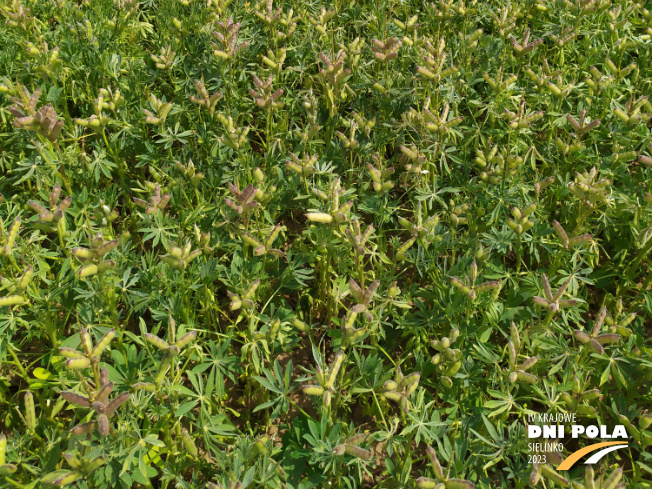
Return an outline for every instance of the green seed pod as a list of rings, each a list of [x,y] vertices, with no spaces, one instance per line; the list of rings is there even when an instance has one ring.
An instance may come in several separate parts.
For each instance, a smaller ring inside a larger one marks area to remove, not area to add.
[[[4,434],[0,434],[0,466],[5,465],[6,459],[5,459],[7,444],[7,440],[5,435]]]
[[[416,480],[417,486],[421,489],[434,489],[436,488],[438,484],[435,480],[425,477],[420,477]]]
[[[98,417],[98,430],[101,436],[105,437],[108,436],[109,430],[109,422],[108,417],[104,414],[100,414]]]
[[[437,457],[435,450],[431,446],[427,446],[426,453],[430,461],[432,467],[438,480],[443,480],[445,479],[442,467]]]
[[[171,361],[169,355],[165,355],[162,360],[160,365],[159,370],[155,379],[156,385],[160,385],[170,367]]]
[[[17,466],[13,464],[2,464],[4,465],[0,465],[0,476],[5,476],[10,475],[16,472],[17,470]]]
[[[402,397],[398,392],[386,390],[382,392],[383,397],[385,397],[385,398],[393,401],[398,402],[402,399]]]
[[[442,376],[440,379],[441,384],[445,387],[449,389],[453,387],[453,382],[451,378],[447,376]]]
[[[87,434],[92,432],[96,427],[98,423],[94,422],[89,422],[77,425],[71,429],[71,435],[76,436]]]
[[[580,401],[588,401],[593,400],[598,398],[602,395],[600,391],[598,389],[594,389],[583,393],[580,397]]]
[[[97,394],[96,398],[97,402],[99,402],[103,404],[105,404],[108,399],[108,397],[113,390],[114,386],[114,382],[105,382],[103,386]]]
[[[326,389],[331,389],[334,385],[336,379],[344,359],[344,355],[341,350],[336,356],[331,367],[330,375],[326,384]]]
[[[198,450],[193,439],[185,428],[182,431],[182,441],[187,452],[194,458],[198,458]]]
[[[33,269],[30,265],[25,271],[20,279],[18,283],[19,288],[24,291],[27,287],[30,281],[33,274]]]
[[[102,353],[112,340],[115,337],[116,331],[112,328],[103,336],[94,349],[91,354],[91,357],[100,357]]]
[[[324,393],[324,388],[320,386],[314,385],[306,385],[302,387],[303,392],[307,395],[316,396],[322,396]]]
[[[13,296],[7,296],[0,298],[0,307],[6,306],[23,305],[27,303],[27,301],[24,297],[16,295],[11,295]]]
[[[520,371],[516,372],[518,380],[526,382],[531,384],[535,384],[538,382],[538,378],[534,375],[523,371],[524,370],[518,370]]]
[[[417,372],[408,375],[403,378],[399,384],[399,388],[401,389],[405,389],[410,387],[419,382],[421,373]]]
[[[652,415],[642,415],[639,419],[639,428],[642,430],[647,430],[647,429],[651,424],[652,426]]]
[[[409,406],[408,399],[405,397],[401,397],[400,401],[399,402],[399,406],[402,412],[404,413],[408,413],[409,411]]]
[[[325,213],[307,213],[306,216],[309,221],[314,222],[329,224],[333,221],[333,217],[329,214]]]
[[[445,485],[446,489],[474,489],[475,485],[469,481],[465,480],[451,478],[446,481]]]
[[[323,400],[324,406],[328,407],[332,404],[331,403],[332,394],[330,390],[326,390],[323,395]]]
[[[383,389],[385,390],[392,391],[396,391],[398,388],[398,383],[392,380],[387,380],[384,384]]]
[[[169,345],[166,341],[162,339],[157,336],[150,333],[146,333],[145,336],[147,341],[157,347],[163,350],[167,350],[169,346]]]
[[[350,455],[364,460],[370,460],[372,456],[371,452],[358,446],[347,444],[345,446],[345,452]]]
[[[178,340],[175,344],[179,349],[182,349],[190,343],[195,340],[198,334],[197,331],[191,331]]]
[[[454,376],[459,370],[461,367],[462,363],[461,361],[457,361],[448,368],[444,373],[445,376],[450,377]]]
[[[555,470],[547,464],[544,464],[539,466],[542,475],[548,479],[552,480],[558,484],[563,487],[567,487],[570,485],[569,481],[562,476]]]
[[[36,426],[35,408],[33,396],[31,392],[27,391],[24,398],[25,410],[25,419],[28,430],[34,430]]]
[[[90,359],[89,359],[85,357],[80,357],[82,358],[75,358],[67,360],[66,364],[67,368],[72,370],[75,369],[82,369],[90,367]]]
[[[61,392],[61,397],[72,404],[75,404],[82,407],[91,407],[90,400],[86,397],[82,395],[69,391]]]
[[[82,280],[83,280],[90,276],[94,275],[98,273],[98,266],[94,264],[91,264],[81,268],[78,272],[78,277]]]
[[[307,333],[310,331],[310,327],[305,323],[297,318],[293,318],[293,326],[302,332]]]
[[[522,364],[522,368],[523,370],[527,370],[529,369],[536,364],[538,360],[538,356],[533,356],[535,357],[530,357],[525,360]]]
[[[151,383],[140,382],[132,385],[130,388],[135,391],[142,390],[144,390],[148,392],[154,392],[156,387],[155,385]]]

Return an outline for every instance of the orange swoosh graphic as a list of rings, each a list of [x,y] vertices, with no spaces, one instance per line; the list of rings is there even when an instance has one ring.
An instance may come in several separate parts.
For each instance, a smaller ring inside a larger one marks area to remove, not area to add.
[[[627,444],[627,442],[619,441],[613,442],[604,442],[590,445],[578,450],[567,457],[557,468],[558,471],[565,470],[569,470],[580,458],[589,453],[604,447],[615,445],[623,444]]]

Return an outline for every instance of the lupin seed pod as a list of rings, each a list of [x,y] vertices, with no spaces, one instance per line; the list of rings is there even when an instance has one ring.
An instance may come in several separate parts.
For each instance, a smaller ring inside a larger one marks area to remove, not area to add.
[[[33,431],[36,427],[36,423],[35,408],[33,396],[31,392],[27,391],[24,398],[25,410],[25,418],[26,424],[28,429]]]

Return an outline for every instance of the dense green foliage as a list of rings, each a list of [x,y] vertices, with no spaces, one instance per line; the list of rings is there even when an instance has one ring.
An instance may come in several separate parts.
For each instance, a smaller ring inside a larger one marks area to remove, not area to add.
[[[650,321],[652,317],[652,102],[652,12],[630,0],[381,1],[252,3],[238,0],[4,0],[0,40],[0,275],[0,487],[337,488],[648,487],[652,474]],[[592,469],[580,463],[567,473],[554,471],[561,458],[593,440],[562,440],[566,450],[534,465],[528,460],[527,413],[574,413],[582,424],[626,425],[630,447],[610,454]]]

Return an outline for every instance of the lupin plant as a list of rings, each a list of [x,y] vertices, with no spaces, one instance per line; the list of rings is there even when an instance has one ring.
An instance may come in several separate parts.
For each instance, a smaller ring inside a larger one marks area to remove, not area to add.
[[[504,115],[508,122],[508,127],[512,130],[518,130],[530,128],[531,123],[540,119],[546,114],[542,111],[535,112],[528,114],[525,113],[525,98],[523,97],[519,106],[518,112],[515,113],[507,109],[504,110]]]
[[[5,223],[0,220],[0,256],[5,256],[9,257],[13,255],[14,247],[22,225],[20,218],[16,218],[10,225],[5,228]]]
[[[115,267],[116,263],[114,260],[105,260],[104,258],[107,254],[118,246],[120,240],[114,239],[109,241],[105,240],[101,231],[90,239],[90,249],[86,248],[78,247],[72,249],[71,253],[82,262],[83,266],[77,273],[78,277],[83,280],[98,273],[101,274]]]
[[[12,280],[0,275],[0,283],[4,289],[8,289],[8,295],[0,298],[0,306],[6,306],[21,305],[29,303],[29,300],[26,295],[27,289],[33,277],[34,272],[33,267],[29,266],[16,278]]]
[[[444,37],[441,37],[438,41],[433,41],[434,45],[425,40],[422,56],[423,65],[417,67],[417,73],[433,83],[438,83],[443,79],[456,74],[459,70],[456,66],[446,67],[446,62],[447,56],[444,52],[446,45]]]
[[[38,213],[37,220],[32,224],[36,227],[52,233],[58,232],[62,239],[67,233],[65,215],[66,211],[72,203],[72,197],[68,196],[60,201],[62,188],[58,182],[49,194],[49,207],[46,207],[34,200],[30,200],[28,203],[33,210]]]
[[[502,283],[500,280],[496,281],[490,281],[475,285],[476,280],[478,276],[478,267],[475,259],[470,266],[470,276],[466,276],[464,280],[454,276],[450,279],[453,286],[460,290],[463,294],[467,296],[470,301],[474,301],[479,295],[490,291],[494,291],[494,294],[500,290]]]
[[[346,356],[343,351],[339,351],[335,357],[330,367],[325,372],[321,367],[319,361],[317,361],[315,376],[318,384],[306,384],[302,386],[303,392],[310,396],[322,397],[323,406],[330,407],[333,394],[337,392],[336,382]]]
[[[424,107],[423,109],[426,129],[433,132],[439,133],[439,135],[446,135],[449,131],[449,130],[458,125],[463,121],[463,117],[461,116],[449,118],[449,113],[450,107],[448,103],[445,103],[439,115],[436,115],[431,112],[429,107]]]
[[[287,168],[301,176],[305,178],[312,175],[316,172],[314,165],[317,162],[318,158],[316,155],[310,155],[304,152],[303,158],[299,158],[295,153],[289,152],[290,158],[291,160],[286,162]]]
[[[100,380],[99,389],[86,396],[70,391],[66,391],[61,393],[62,398],[72,404],[82,407],[91,408],[97,416],[96,420],[76,425],[71,431],[72,435],[77,436],[90,433],[97,430],[102,437],[106,437],[112,429],[109,422],[119,407],[129,399],[129,392],[124,392],[113,398],[109,399],[114,387],[114,383],[108,381],[108,371],[105,367],[100,373]]]
[[[395,171],[393,167],[382,169],[382,163],[380,155],[376,154],[371,157],[376,165],[369,163],[367,163],[368,172],[372,181],[372,186],[375,192],[386,192],[390,190],[394,187],[394,182],[388,179],[394,174]]]
[[[627,126],[635,126],[643,123],[647,123],[652,117],[652,105],[649,101],[647,96],[643,96],[636,100],[633,97],[628,100],[624,108],[624,110],[618,107],[613,110],[613,114]],[[645,108],[648,112],[641,113],[641,109]]]
[[[281,250],[271,247],[278,237],[283,229],[282,225],[276,225],[265,239],[261,241],[251,236],[249,233],[244,232],[241,234],[243,241],[250,245],[254,248],[254,255],[259,256],[267,254],[275,256],[283,256],[284,253]]]
[[[331,184],[329,188],[329,193],[324,192],[316,188],[312,189],[314,194],[327,204],[328,208],[326,212],[312,212],[306,213],[306,218],[311,222],[325,224],[329,224],[333,223],[338,224],[345,223],[348,219],[348,215],[353,205],[353,201],[350,200],[340,205],[340,197],[345,194],[346,189],[341,186],[341,178],[336,178]]]
[[[523,345],[516,325],[512,322],[510,331],[511,335],[507,345],[508,364],[509,368],[508,379],[510,383],[523,382],[530,384],[536,384],[540,380],[537,376],[527,371],[531,369],[539,361],[537,356],[526,357],[523,361],[519,361],[519,356]]]
[[[329,111],[330,115],[334,116],[337,111],[337,104],[342,97],[341,91],[345,85],[345,81],[351,74],[351,68],[344,68],[344,61],[347,56],[345,50],[340,50],[337,55],[330,58],[323,53],[320,53],[317,59],[323,63],[324,68],[320,69],[320,74],[324,82],[327,91],[332,94],[329,98],[330,102]]]
[[[59,119],[52,105],[47,104],[37,111],[36,106],[41,93],[41,88],[36,89],[31,96],[25,86],[19,86],[18,90],[20,97],[12,97],[13,106],[9,108],[10,113],[16,118],[13,122],[14,127],[35,132],[53,142],[57,140],[63,128],[64,121]]]
[[[22,3],[17,0],[12,0],[11,4],[7,4],[6,8],[3,9],[3,13],[7,19],[7,24],[11,27],[17,28],[25,32],[27,32],[34,28],[35,17],[31,15],[31,9],[28,7],[24,7]]]
[[[372,39],[372,50],[376,61],[383,63],[388,62],[398,57],[398,51],[403,42],[394,36],[383,42],[377,39]]]
[[[197,80],[195,82],[195,88],[199,97],[191,96],[190,99],[191,101],[196,104],[206,108],[211,116],[214,114],[217,103],[222,97],[222,93],[219,91],[214,92],[211,96],[204,85],[203,81]]]
[[[175,161],[175,164],[179,170],[190,182],[192,186],[196,188],[204,177],[204,173],[200,172],[196,172],[195,164],[190,159],[187,164],[184,165],[178,161]]]
[[[136,391],[141,390],[152,391],[161,389],[162,384],[170,371],[170,377],[174,384],[174,377],[178,371],[178,358],[186,348],[194,342],[198,335],[197,331],[189,331],[180,338],[177,339],[176,330],[176,321],[170,316],[168,324],[168,337],[167,341],[149,332],[145,332],[145,337],[146,341],[163,352],[163,356],[158,365],[157,372],[154,378],[154,383],[142,382],[131,385],[131,389]]]
[[[250,130],[250,127],[237,127],[231,115],[227,117],[220,113],[216,114],[225,131],[225,135],[221,139],[222,143],[230,148],[237,151],[244,147],[248,140],[247,136]]]
[[[100,340],[94,345],[89,331],[85,328],[81,328],[80,335],[83,352],[67,347],[58,348],[60,353],[66,360],[67,368],[75,372],[79,378],[82,388],[86,395],[70,391],[61,392],[62,398],[72,404],[83,407],[90,408],[98,415],[95,420],[76,425],[71,431],[74,436],[93,433],[96,429],[102,437],[106,437],[112,429],[109,420],[115,412],[129,397],[129,392],[123,392],[109,401],[109,397],[113,390],[115,384],[109,381],[109,372],[106,367],[100,369],[100,357],[116,335],[116,330],[112,328],[108,330]],[[86,378],[81,372],[90,369],[92,373],[92,378]],[[114,439],[117,436],[113,432]]]
[[[461,350],[452,347],[453,343],[458,339],[460,332],[458,328],[452,328],[447,336],[442,337],[431,341],[431,346],[437,351],[431,359],[431,363],[437,366],[438,371],[440,375],[439,379],[442,385],[450,389],[453,385],[452,377],[458,372],[462,365],[461,358],[462,354]]]
[[[316,31],[322,36],[326,36],[328,23],[335,14],[335,10],[326,10],[323,6],[317,18],[312,17],[308,17],[309,22],[313,25]]]
[[[596,408],[591,405],[591,401],[598,399],[602,395],[599,389],[584,389],[580,380],[576,375],[572,381],[572,386],[570,390],[561,394],[560,398],[565,402],[567,409],[571,410],[579,415],[595,418],[598,414]]]
[[[407,172],[414,174],[421,174],[429,171],[421,169],[426,162],[426,157],[413,143],[410,147],[405,146],[401,146],[400,150],[404,159],[410,162],[404,165]]]
[[[417,387],[418,387],[421,375],[419,372],[414,372],[406,376],[402,372],[399,366],[396,371],[396,375],[394,380],[387,380],[383,386],[382,395],[384,398],[398,403],[402,413],[409,413],[409,396],[416,391]]]
[[[159,183],[155,183],[154,194],[150,197],[149,202],[138,198],[133,197],[133,202],[140,207],[145,209],[146,215],[150,215],[159,214],[163,212],[170,201],[171,195],[168,193],[161,195],[161,187]]]
[[[239,215],[247,216],[252,211],[259,207],[259,203],[253,199],[256,198],[258,189],[251,185],[247,186],[244,190],[240,191],[239,188],[231,183],[229,183],[228,188],[235,201],[228,198],[225,199],[225,204],[232,209]]]
[[[6,458],[7,442],[7,438],[4,434],[0,434],[0,478],[4,478],[16,472],[17,468],[14,464],[7,463]]]
[[[67,464],[72,469],[61,474],[58,471],[51,474],[51,476],[47,476],[41,480],[45,483],[50,483],[55,486],[62,487],[68,486],[88,477],[107,463],[107,457],[102,455],[93,457],[92,455],[85,457],[77,451],[75,452],[65,452],[63,456]]]
[[[280,73],[283,69],[283,65],[286,59],[286,55],[287,55],[285,47],[280,47],[277,51],[273,51],[269,48],[266,55],[262,55],[261,59],[269,68],[273,70],[277,73]],[[283,33],[277,32],[277,37],[282,37]]]
[[[502,66],[501,66],[495,79],[486,72],[484,72],[482,76],[483,76],[484,80],[489,84],[496,94],[498,94],[504,91],[514,83],[518,80],[518,75],[504,75],[503,72]]]
[[[543,39],[540,38],[530,42],[530,28],[525,28],[523,32],[522,38],[520,42],[516,40],[513,36],[509,36],[514,50],[517,56],[523,56],[533,51],[535,48],[543,43]]]
[[[574,182],[568,182],[568,188],[576,197],[592,206],[606,200],[607,198],[607,188],[612,182],[608,179],[598,179],[598,170],[594,166],[590,171],[586,171],[582,173],[576,172]]]
[[[98,133],[102,131],[111,119],[109,116],[104,113],[105,109],[115,113],[124,102],[124,96],[120,94],[120,89],[114,90],[101,88],[99,91],[98,97],[93,102],[95,113],[86,119],[80,118],[75,119],[75,123],[84,127],[89,127]]]
[[[172,109],[172,102],[165,102],[165,97],[162,99],[157,98],[154,94],[151,94],[149,100],[150,108],[155,112],[142,108],[141,110],[145,116],[144,123],[159,126],[164,126],[167,117]]]
[[[550,67],[546,58],[543,58],[542,62],[539,66],[537,74],[529,67],[525,68],[525,72],[530,79],[534,82],[538,90],[542,90],[546,87],[548,82],[561,74],[561,70],[552,70]]]
[[[585,82],[591,89],[595,94],[599,94],[606,88],[614,81],[614,76],[609,76],[603,75],[594,65],[590,69],[590,77],[585,77]],[[629,116],[625,115],[627,121],[629,121]]]
[[[511,213],[514,219],[508,218],[506,221],[507,226],[515,232],[520,239],[521,235],[530,229],[535,223],[528,218],[536,209],[536,203],[531,203],[522,209],[515,207],[512,208]]]
[[[365,460],[370,460],[372,456],[371,452],[359,446],[361,444],[367,439],[368,435],[363,433],[360,433],[347,438],[345,442],[336,446],[333,451],[334,454],[339,456],[348,455]]]
[[[229,18],[228,21],[221,21],[216,23],[218,30],[211,33],[212,36],[217,39],[219,44],[214,44],[213,54],[218,57],[224,60],[229,60],[233,58],[242,50],[248,46],[249,42],[238,42],[239,35],[238,33],[241,26],[240,22],[234,23],[233,18]]]
[[[455,478],[450,478],[444,471],[439,461],[435,451],[430,445],[426,449],[426,453],[429,460],[432,471],[436,479],[432,479],[427,477],[420,477],[416,480],[416,484],[419,489],[474,489],[475,485],[471,481]]]
[[[567,251],[571,249],[582,245],[589,242],[593,239],[593,235],[589,234],[585,234],[569,238],[566,232],[563,227],[558,221],[554,220],[553,223],[553,227],[562,245]]]
[[[249,310],[253,309],[255,305],[254,300],[254,296],[257,289],[260,283],[260,280],[254,280],[247,288],[243,294],[237,294],[227,291],[228,296],[231,300],[230,307],[229,305],[231,311],[235,311],[240,309]]]
[[[594,325],[589,334],[579,329],[575,329],[573,333],[575,339],[594,352],[600,354],[604,354],[604,346],[616,342],[620,339],[620,335],[616,333],[600,333],[606,317],[607,311],[606,307],[603,307],[595,321]]]
[[[561,308],[568,308],[574,306],[577,302],[575,299],[562,299],[563,296],[570,283],[571,278],[570,277],[563,283],[561,285],[553,295],[553,293],[549,282],[545,272],[542,276],[542,280],[544,295],[546,297],[534,296],[533,298],[533,302],[547,310],[550,319],[559,312]]]
[[[180,270],[185,270],[192,260],[202,255],[202,250],[198,249],[192,250],[192,242],[188,239],[186,243],[182,248],[175,243],[170,241],[169,245],[168,254],[161,256],[161,260],[173,268]]]
[[[513,176],[517,174],[522,165],[523,161],[523,157],[509,154],[505,147],[500,148],[498,145],[494,145],[483,151],[476,148],[476,157],[474,161],[482,171],[479,176],[482,181],[493,185],[497,185],[503,183]]]
[[[150,57],[155,64],[156,68],[163,70],[169,70],[174,66],[176,57],[176,52],[172,50],[171,45],[166,47],[162,47],[158,55],[151,54]]]
[[[283,103],[278,101],[278,99],[284,92],[283,88],[280,88],[272,93],[273,88],[272,87],[273,75],[270,74],[264,82],[260,80],[256,74],[253,74],[253,80],[255,85],[258,90],[250,89],[249,93],[254,99],[257,106],[267,109],[277,109],[282,107]]]

